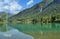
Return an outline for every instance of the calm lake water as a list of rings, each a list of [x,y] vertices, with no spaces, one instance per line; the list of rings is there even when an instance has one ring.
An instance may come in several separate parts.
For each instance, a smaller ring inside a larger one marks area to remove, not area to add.
[[[18,29],[12,28],[12,27],[8,25],[9,26],[0,26],[0,39],[34,39],[34,37],[30,35],[26,34],[24,34],[24,33],[19,31]],[[6,32],[1,32],[4,31]]]
[[[60,23],[43,23],[39,24],[11,24],[10,26],[14,28],[19,30],[20,31],[25,32],[36,31],[34,32],[46,31],[44,32],[49,31],[60,31]]]
[[[52,31],[52,32],[56,31],[60,31],[60,23],[43,23],[39,24],[9,24],[8,26],[4,27],[5,26],[0,26],[0,31],[3,30],[4,30],[5,27],[7,31],[8,32],[0,32],[0,38],[1,39],[33,39],[35,38],[31,36],[23,33],[21,32],[41,32],[41,31],[45,32],[49,31],[47,32]]]
[[[18,31],[17,29],[12,29],[12,30],[5,32],[0,32],[0,39],[35,39],[31,36]]]

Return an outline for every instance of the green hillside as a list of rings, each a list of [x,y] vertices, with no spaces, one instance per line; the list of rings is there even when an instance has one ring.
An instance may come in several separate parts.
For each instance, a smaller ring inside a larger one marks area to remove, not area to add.
[[[60,8],[60,0],[43,0],[43,1],[37,4],[32,7],[22,11],[23,12],[20,12],[17,14],[9,18],[10,20],[10,22],[16,23],[14,22],[19,23],[38,23],[43,22],[43,23],[56,22],[60,22],[60,10],[59,12]]]

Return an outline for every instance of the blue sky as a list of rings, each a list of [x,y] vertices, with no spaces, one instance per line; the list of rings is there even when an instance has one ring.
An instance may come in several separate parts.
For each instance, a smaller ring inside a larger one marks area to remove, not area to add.
[[[23,0],[18,3],[21,4],[24,8],[28,8],[32,6],[37,3],[41,2],[41,0]]]
[[[0,0],[0,12],[7,12],[12,14],[16,14],[21,11],[23,10],[31,7],[37,3],[41,2],[43,0]]]

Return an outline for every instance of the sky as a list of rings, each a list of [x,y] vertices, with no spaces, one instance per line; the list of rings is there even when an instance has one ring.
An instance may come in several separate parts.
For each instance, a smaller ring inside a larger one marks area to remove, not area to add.
[[[25,9],[29,8],[38,3],[42,1],[43,0],[0,0],[0,12],[6,12],[12,14],[16,14],[21,11]]]

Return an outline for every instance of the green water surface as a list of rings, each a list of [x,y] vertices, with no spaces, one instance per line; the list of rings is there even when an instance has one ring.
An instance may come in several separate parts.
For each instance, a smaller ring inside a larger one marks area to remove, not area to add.
[[[10,26],[14,28],[20,30],[18,31],[27,32],[31,32],[34,31],[35,32],[46,31],[44,32],[49,31],[60,31],[60,23],[42,23],[40,24],[10,24]]]

